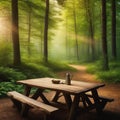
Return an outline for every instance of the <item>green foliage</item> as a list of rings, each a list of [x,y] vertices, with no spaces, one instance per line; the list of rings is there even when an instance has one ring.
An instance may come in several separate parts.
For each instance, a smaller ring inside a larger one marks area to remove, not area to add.
[[[88,67],[87,72],[91,73],[96,75],[96,78],[102,81],[110,83],[116,83],[120,82],[120,72],[119,74],[120,68],[120,62],[114,61],[110,62],[110,66],[109,64],[110,68],[110,70],[108,71],[103,71],[101,66],[102,66],[100,61],[98,62],[97,62],[93,64],[89,64]]]
[[[30,59],[24,59],[24,63],[23,66],[26,65],[28,65],[28,63],[33,64],[33,63],[40,67],[41,66],[49,70],[50,71],[54,72],[58,71],[67,70],[75,70],[75,69],[69,66],[68,63],[68,62],[51,60],[51,59],[46,63],[42,60],[37,59],[39,58],[32,58]]]
[[[27,77],[27,79],[30,78],[47,77],[45,76],[53,77],[54,75],[49,68],[38,63],[39,64],[33,63],[26,63],[28,64],[24,63],[20,66],[18,66],[14,68],[18,71],[22,71]]]
[[[10,63],[11,61],[11,55],[10,50],[11,52],[10,43],[6,41],[0,41],[0,65],[4,66]]]
[[[64,70],[75,70],[75,69],[69,66],[68,65],[67,63],[59,62],[59,63],[54,61],[50,61],[47,63],[42,63],[46,66],[49,67],[52,71],[56,72]]]
[[[26,79],[26,76],[21,72],[15,71],[14,69],[6,67],[0,67],[0,82],[11,81],[15,80]]]
[[[119,74],[120,68],[119,70],[115,70],[109,71],[99,72],[97,73],[98,79],[102,79],[100,80],[110,83],[115,83],[120,82],[120,72]]]
[[[56,77],[55,72],[65,70],[75,70],[73,69],[66,64],[61,63],[53,62],[46,63],[38,61],[33,61],[35,62],[27,63],[27,62],[20,65],[22,66],[11,66],[11,68],[7,67],[0,67],[0,82],[1,80],[0,85],[0,97],[3,96],[5,96],[8,91],[17,90],[15,91],[23,92],[23,89],[21,85],[17,85],[16,82],[17,80],[26,79],[34,78],[45,77]]]
[[[86,66],[89,66],[87,68],[87,72],[94,74],[97,72],[102,70],[102,62],[100,61],[98,61],[94,63],[90,63]]]
[[[9,91],[13,91],[13,90],[21,92],[23,92],[23,86],[22,85],[18,85],[13,82],[1,82],[0,85],[0,97],[3,97],[7,95],[5,94]]]

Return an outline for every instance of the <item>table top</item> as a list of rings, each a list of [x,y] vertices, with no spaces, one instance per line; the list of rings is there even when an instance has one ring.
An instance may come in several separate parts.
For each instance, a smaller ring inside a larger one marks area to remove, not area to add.
[[[40,88],[53,90],[57,91],[66,92],[73,94],[79,94],[85,92],[91,91],[93,89],[99,89],[97,88],[102,87],[106,84],[97,83],[93,83],[80,81],[71,80],[71,85],[69,85],[65,84],[65,80],[61,79],[51,78],[45,77],[46,78],[41,78],[33,79],[23,80],[17,81],[17,83],[26,85],[28,86]],[[56,80],[60,80],[60,84],[56,84],[52,83],[52,81],[53,79]]]

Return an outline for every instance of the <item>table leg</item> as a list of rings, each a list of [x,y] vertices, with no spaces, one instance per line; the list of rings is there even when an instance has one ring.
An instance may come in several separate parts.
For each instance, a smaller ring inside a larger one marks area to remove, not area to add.
[[[72,100],[70,94],[64,93],[63,94],[68,108],[68,110],[70,110],[72,102]]]
[[[44,96],[42,92],[45,90],[43,89],[37,89],[37,90],[33,96],[31,97],[34,99],[38,99],[36,98],[41,97],[41,99],[42,99],[44,103],[49,104],[49,102],[45,96]]]
[[[76,118],[75,119],[77,110],[78,106],[79,108],[80,95],[78,94],[76,95],[75,95],[71,106],[69,115],[68,120],[75,120]]]
[[[29,108],[29,106],[22,103],[21,104],[21,112],[20,112],[22,116],[25,116],[23,117],[27,116]],[[24,95],[29,96],[30,95],[31,87],[29,86],[25,86]]]
[[[11,98],[12,102],[13,102],[15,107],[17,108],[19,112],[22,110],[22,105],[20,101],[16,100],[13,98]]]
[[[28,86],[25,85],[24,95],[29,96],[30,94],[31,88],[32,87]]]
[[[20,114],[24,117],[26,117],[28,114],[28,112],[30,108],[28,105],[22,103],[21,105],[22,109],[21,108]]]
[[[83,94],[81,97],[85,110],[87,110],[87,108],[92,106],[92,102],[91,101],[86,94]]]
[[[93,89],[92,92],[93,99],[95,104],[96,110],[99,114],[102,110],[101,107],[101,104],[98,93],[96,89]]]
[[[59,91],[57,91],[52,99],[53,102],[57,102],[58,99],[61,92]]]

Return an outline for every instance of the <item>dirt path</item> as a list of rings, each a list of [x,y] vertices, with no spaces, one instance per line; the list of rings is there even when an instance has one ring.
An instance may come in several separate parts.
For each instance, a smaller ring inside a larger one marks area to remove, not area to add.
[[[95,76],[91,74],[88,74],[86,71],[86,66],[74,65],[69,65],[72,67],[76,69],[78,71],[70,72],[71,73],[72,75],[72,79],[76,80],[87,81],[91,82],[95,82]],[[70,71],[65,71],[63,72],[58,73],[58,74],[60,77],[65,79],[65,76],[66,72],[68,72]],[[97,82],[97,81],[96,80],[96,82]]]
[[[115,101],[107,104],[104,110],[104,115],[98,117],[95,111],[92,112],[83,114],[83,116],[81,115],[77,120],[109,120],[120,120],[120,97],[119,93],[120,89],[120,84],[106,84],[106,86],[102,88],[99,89],[99,94],[105,96],[109,97],[114,98]],[[12,102],[7,98],[3,99],[0,99],[0,120],[24,120],[26,120],[21,117],[19,113],[16,109],[12,107]],[[90,74],[86,73],[86,67],[84,66],[74,65],[70,65],[73,67],[77,69],[77,71],[71,73],[73,77],[72,79],[92,82],[100,82],[95,80],[95,76]],[[43,120],[41,119],[40,119],[40,115],[38,111],[34,111],[33,113],[29,113],[28,119],[25,119],[27,120]],[[65,72],[60,72],[56,74],[61,78],[65,78],[65,73],[69,71],[63,71]],[[55,120],[64,120],[59,118],[61,117],[59,117]],[[56,116],[63,116],[60,113]]]
[[[108,110],[119,113],[120,115],[120,92],[119,94],[120,90],[120,84],[106,84],[106,86],[102,88],[99,89],[99,93],[100,95],[112,98],[114,98],[114,102],[110,103],[108,103],[105,109]],[[78,65],[69,65],[77,69],[77,71],[73,72],[70,73],[73,75],[73,78],[71,79],[78,80],[89,82],[95,82],[97,83],[101,81],[96,80],[94,75],[92,75],[86,72],[86,66]],[[61,78],[65,78],[65,76],[66,72],[67,72],[69,71],[65,71],[63,72],[58,73],[58,74]]]

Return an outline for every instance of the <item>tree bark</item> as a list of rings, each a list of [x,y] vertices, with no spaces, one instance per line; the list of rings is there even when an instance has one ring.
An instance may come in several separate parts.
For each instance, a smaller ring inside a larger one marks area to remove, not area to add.
[[[106,13],[106,0],[102,0],[102,43],[103,57],[103,68],[104,70],[108,70],[109,69],[108,62],[108,57],[107,44],[107,29],[106,22],[107,24]]]
[[[44,58],[43,58],[45,62],[48,62],[48,26],[49,22],[48,24],[49,14],[49,0],[46,0],[46,5],[45,18],[44,32]]]
[[[116,0],[112,0],[112,55],[113,59],[116,59],[117,55],[116,50]]]
[[[29,7],[28,20],[28,44],[27,48],[28,52],[28,56],[30,59],[31,53],[31,49],[30,45],[31,41],[31,26],[32,28],[31,24],[32,20],[31,19],[31,14],[32,10],[31,5],[29,2]]]
[[[73,1],[73,13],[74,23],[75,37],[75,46],[76,50],[75,51],[77,60],[79,60],[79,53],[78,42],[77,31],[78,33],[77,28],[76,14],[75,3],[75,1],[73,0]]]
[[[85,0],[84,3],[85,3],[86,15],[89,26],[90,42],[91,47],[92,61],[96,60],[95,59],[95,46],[94,33],[94,27],[93,14],[94,10],[93,12],[93,8],[90,7],[90,3],[91,4],[89,0]]]
[[[20,65],[21,63],[20,49],[19,38],[19,26],[18,19],[19,21],[18,14],[18,0],[12,0],[12,5],[11,3],[12,7],[12,33],[13,47],[13,52],[14,50],[13,57],[13,64],[16,65]]]

